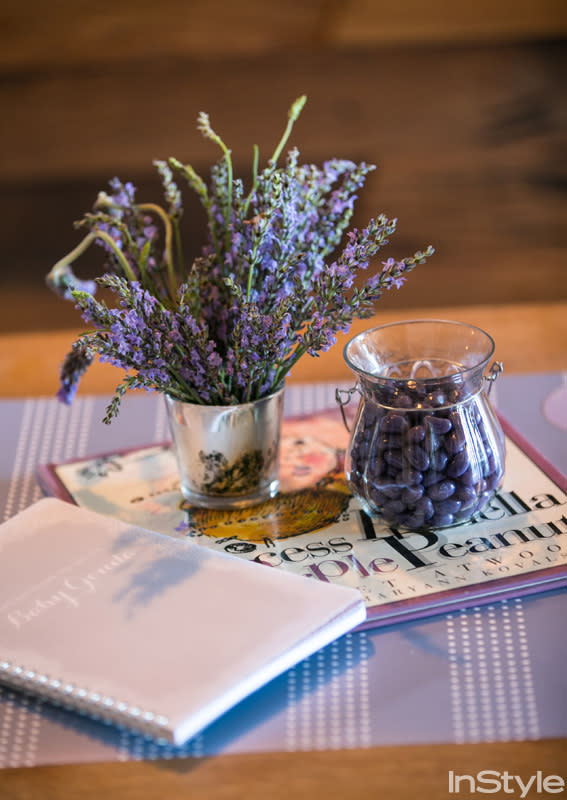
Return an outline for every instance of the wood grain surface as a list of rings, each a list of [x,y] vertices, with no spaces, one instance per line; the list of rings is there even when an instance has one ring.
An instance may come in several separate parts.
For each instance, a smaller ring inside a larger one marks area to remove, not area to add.
[[[437,253],[426,266],[415,271],[401,291],[388,292],[376,310],[417,306],[541,302],[567,299],[567,206],[566,201],[567,83],[564,79],[567,49],[557,41],[490,45],[299,49],[239,58],[220,58],[207,62],[190,58],[101,63],[95,68],[30,70],[4,74],[0,87],[4,123],[0,128],[0,331],[41,329],[35,310],[24,300],[28,292],[42,289],[47,270],[80,240],[72,224],[91,208],[98,193],[114,175],[135,181],[140,199],[161,202],[162,193],[151,160],[175,155],[205,174],[221,153],[195,129],[198,111],[207,110],[214,126],[232,148],[236,174],[249,181],[253,142],[259,143],[262,161],[267,159],[279,139],[291,101],[305,91],[309,99],[289,142],[300,147],[302,160],[319,163],[334,156],[378,164],[359,195],[352,224],[359,227],[381,212],[398,219],[398,230],[377,259],[406,256],[432,243]],[[184,248],[188,258],[197,254],[204,237],[204,214],[189,189],[185,189]],[[77,269],[87,276],[100,268],[100,250],[92,248]],[[46,294],[43,302],[66,320],[70,314]],[[14,302],[7,292],[20,291]]]
[[[518,776],[525,782],[540,769],[544,775],[564,775],[567,740],[458,745],[439,745],[371,748],[363,750],[291,753],[274,753],[149,762],[61,766],[6,770],[0,773],[0,795],[3,800],[153,800],[298,800],[346,800],[448,800],[466,797],[462,793],[451,795],[448,790],[448,773],[474,775],[485,768]],[[496,798],[511,798],[510,792],[489,795]]]
[[[567,31],[567,10],[562,0],[478,0],[474,3],[456,3],[449,0],[405,0],[404,4],[391,0],[270,0],[197,0],[161,0],[160,4],[145,0],[99,0],[96,4],[83,0],[60,0],[47,6],[42,0],[3,0],[0,33],[0,69],[21,69],[88,65],[175,56],[186,56],[208,60],[234,55],[249,55],[319,47],[373,45],[393,42],[510,40],[529,37],[555,37]]]

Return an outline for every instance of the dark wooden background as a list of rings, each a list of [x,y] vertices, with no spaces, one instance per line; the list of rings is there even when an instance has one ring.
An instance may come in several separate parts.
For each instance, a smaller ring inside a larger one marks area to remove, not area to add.
[[[3,0],[0,19],[0,332],[77,325],[79,320],[71,306],[51,295],[42,282],[50,266],[79,240],[73,226],[113,175],[136,182],[140,199],[161,199],[151,160],[174,155],[205,173],[219,152],[195,130],[198,111],[208,110],[214,127],[232,148],[237,173],[247,179],[255,141],[266,159],[280,136],[291,100],[305,92],[309,100],[292,137],[306,162],[341,157],[377,163],[357,204],[354,224],[361,225],[380,211],[398,218],[398,232],[383,255],[401,256],[432,243],[438,252],[428,265],[415,270],[402,290],[380,301],[387,308],[453,304],[547,302],[567,297],[566,232],[567,144],[566,3],[562,0],[478,0],[474,3],[445,0],[239,0],[86,1],[82,0]],[[185,249],[197,253],[204,223],[197,202],[186,192]],[[84,275],[96,270],[94,253],[83,261]]]

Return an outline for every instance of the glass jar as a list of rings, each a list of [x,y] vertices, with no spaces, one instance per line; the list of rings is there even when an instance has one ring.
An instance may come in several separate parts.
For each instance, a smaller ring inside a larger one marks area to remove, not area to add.
[[[416,320],[380,326],[366,331],[354,337],[345,347],[344,359],[358,380],[348,396],[357,389],[361,397],[346,456],[345,466],[347,482],[368,513],[381,516],[387,524],[414,530],[449,527],[467,521],[484,508],[501,483],[504,471],[505,443],[502,429],[488,399],[491,383],[502,369],[501,363],[495,361],[487,375],[485,371],[494,351],[494,341],[485,331],[467,324],[440,320]],[[345,402],[338,392],[337,397],[342,406]]]

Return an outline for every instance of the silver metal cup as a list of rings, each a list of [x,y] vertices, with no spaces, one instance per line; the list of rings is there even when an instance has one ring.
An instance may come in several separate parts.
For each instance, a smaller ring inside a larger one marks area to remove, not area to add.
[[[228,406],[211,406],[188,403],[165,396],[168,416],[180,477],[182,495],[193,505],[218,509],[240,508],[259,503],[275,495],[279,485],[279,453],[281,426],[283,415],[283,388],[272,395],[250,403]]]

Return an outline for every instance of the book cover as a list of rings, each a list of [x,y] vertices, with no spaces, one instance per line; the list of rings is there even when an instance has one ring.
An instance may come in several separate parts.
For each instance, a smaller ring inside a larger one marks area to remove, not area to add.
[[[387,624],[489,602],[496,598],[523,595],[564,585],[567,577],[567,495],[508,435],[506,470],[503,487],[475,522],[442,530],[408,534],[368,516],[349,492],[344,476],[344,452],[349,436],[336,410],[284,421],[281,452],[281,492],[276,498],[250,509],[227,512],[190,507],[181,498],[174,455],[167,443],[60,464],[40,467],[39,474],[44,490],[100,512],[180,538],[191,538],[206,548],[233,554],[269,567],[334,584],[356,587],[362,594],[368,609],[367,625]]]
[[[197,545],[194,541],[175,539],[48,497],[25,509],[0,526],[0,682],[78,711],[180,745],[261,685],[365,620],[365,607],[357,591],[336,586],[326,586],[279,571],[269,572],[259,566]]]

